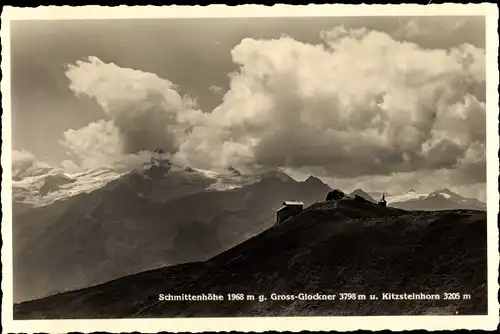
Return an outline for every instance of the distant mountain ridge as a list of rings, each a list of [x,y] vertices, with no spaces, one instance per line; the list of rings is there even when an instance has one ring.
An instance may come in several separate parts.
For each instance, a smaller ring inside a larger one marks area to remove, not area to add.
[[[350,193],[351,198],[352,197],[359,196],[370,202],[375,203],[377,203],[377,201],[370,195],[361,189],[360,190],[359,188]]]
[[[15,300],[24,300],[99,283],[122,276],[163,266],[203,260],[235,245],[274,225],[277,210],[284,200],[302,200],[306,206],[324,201],[331,188],[320,179],[312,175],[303,181],[297,181],[280,169],[273,169],[248,175],[231,166],[226,171],[216,172],[175,165],[160,155],[142,170],[119,173],[107,168],[94,169],[79,173],[67,174],[44,165],[34,165],[19,171],[13,183],[14,206],[13,212]],[[481,206],[481,201],[466,199],[446,189],[428,194],[388,196],[389,206],[410,210],[475,209]],[[350,195],[358,195],[373,203],[375,199],[360,188]],[[394,198],[406,200],[391,203]],[[201,247],[189,247],[197,242]]]
[[[124,174],[89,192],[82,192],[40,207],[22,208],[14,207],[14,256],[15,300],[24,300],[99,283],[126,275],[167,265],[203,260],[247,239],[273,225],[276,218],[276,211],[286,199],[300,199],[307,205],[323,200],[330,188],[320,180],[312,178],[308,181],[298,182],[280,170],[268,171],[259,175],[221,177],[195,169],[188,171],[174,166],[164,169],[158,168]],[[212,183],[226,181],[224,191],[211,188]],[[201,247],[191,247],[194,243],[199,243]]]
[[[107,168],[92,169],[84,172],[72,173],[66,173],[59,169],[53,168],[46,164],[35,163],[14,171],[13,180],[13,193],[15,202],[22,205],[35,207],[49,205],[57,201],[64,200],[81,193],[90,193],[110,183],[129,183],[137,185],[138,193],[142,196],[149,196],[152,200],[161,201],[202,191],[223,191],[245,186],[259,181],[265,178],[277,177],[285,181],[296,181],[278,168],[251,174],[244,174],[231,165],[225,170],[217,172],[172,164],[164,155],[163,150],[155,150],[149,163],[144,164],[143,169],[125,170],[120,172]],[[177,189],[170,191],[166,191],[173,188]]]
[[[245,186],[270,177],[277,177],[285,181],[295,180],[278,168],[255,174],[245,175],[233,166],[229,165],[226,171],[217,172],[192,168],[188,166],[183,167],[174,165],[165,157],[163,150],[159,149],[154,152],[150,163],[145,165],[143,170],[117,172],[108,168],[93,169],[88,171],[69,174],[43,163],[33,163],[13,171],[13,188],[14,202],[26,206],[42,206],[83,193],[88,193],[103,187],[109,182],[130,182],[137,185],[141,196],[149,196],[152,200],[161,201],[206,190],[217,191],[223,191]],[[486,210],[486,204],[476,199],[463,197],[445,188],[431,192],[417,192],[411,188],[407,193],[397,194],[385,194],[388,204],[397,207],[413,210],[433,210],[437,209],[458,208]],[[349,195],[357,195],[371,202],[378,202],[383,193],[368,193],[361,189],[357,189]],[[305,182],[319,184],[325,184],[319,179],[311,175]],[[170,188],[176,188],[176,190],[167,192]]]
[[[408,210],[421,210],[425,211],[446,210],[466,209],[467,210],[486,210],[486,203],[474,198],[467,198],[455,193],[447,188],[443,188],[432,192],[419,192],[412,189],[404,193],[397,194],[393,194],[378,192],[366,192],[361,189],[357,189],[350,193],[350,197],[359,196],[373,203],[377,203],[379,201],[374,198],[380,199],[384,194],[388,206]]]
[[[440,210],[469,209],[470,210],[486,210],[486,203],[480,201],[474,198],[467,198],[457,194],[446,188],[427,193],[423,192],[417,192],[412,189],[405,193],[386,197],[389,206],[409,210],[423,210],[427,211]]]

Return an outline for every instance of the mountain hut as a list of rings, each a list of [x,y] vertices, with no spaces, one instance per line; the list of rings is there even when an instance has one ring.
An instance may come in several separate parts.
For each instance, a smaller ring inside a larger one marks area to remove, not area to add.
[[[301,212],[302,212],[304,206],[303,202],[297,201],[285,201],[284,200],[283,205],[280,209],[277,210],[277,217],[276,224],[278,225],[283,223],[290,217],[296,215]]]

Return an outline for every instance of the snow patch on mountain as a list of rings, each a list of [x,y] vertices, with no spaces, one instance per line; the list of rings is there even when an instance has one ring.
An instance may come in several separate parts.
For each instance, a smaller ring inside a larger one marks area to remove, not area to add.
[[[390,195],[386,197],[386,200],[388,204],[392,203],[409,201],[412,200],[417,200],[422,199],[428,196],[429,194],[430,193],[422,192],[417,192],[413,189],[405,193],[400,194]]]
[[[475,198],[466,198],[446,188],[430,192],[418,192],[414,190],[411,190],[405,193],[387,197],[388,204],[398,208],[411,209],[416,209],[414,208],[429,210],[464,208],[472,209],[485,210],[487,204]]]
[[[448,199],[451,198],[451,195],[450,195],[446,193],[441,192],[439,193],[438,194]]]
[[[15,202],[22,203],[33,206],[43,206],[51,204],[59,200],[63,200],[81,193],[93,191],[122,176],[123,174],[115,172],[109,169],[94,169],[79,173],[65,173],[58,169],[44,166],[44,168],[38,168],[34,167],[23,171],[22,178],[18,175],[12,180],[13,192],[13,198]]]
[[[262,172],[256,173],[244,174],[231,166],[227,170],[217,171],[204,170],[200,169],[195,169],[195,171],[201,173],[205,176],[214,180],[214,183],[207,187],[207,190],[220,191],[225,191],[240,188],[267,179],[278,179],[283,182],[287,182],[293,180],[292,178],[280,169],[273,169]]]
[[[240,188],[267,179],[278,179],[282,182],[294,180],[280,169],[274,169],[256,173],[242,173],[233,166],[220,170],[208,170],[193,168],[189,166],[179,166],[172,163],[159,152],[155,152],[151,160],[138,169],[131,170],[127,169],[120,170],[105,168],[97,168],[75,173],[66,173],[59,169],[43,163],[34,163],[30,166],[15,171],[13,178],[13,189],[14,201],[32,206],[43,206],[51,204],[59,200],[63,200],[84,192],[88,193],[106,186],[109,182],[119,179],[136,189],[139,196],[145,196],[156,201],[164,201],[174,197],[202,191],[226,191]]]

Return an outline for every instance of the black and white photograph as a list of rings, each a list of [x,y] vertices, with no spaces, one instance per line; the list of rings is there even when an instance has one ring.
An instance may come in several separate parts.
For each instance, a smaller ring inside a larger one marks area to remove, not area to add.
[[[245,318],[247,322],[285,318],[330,320],[369,316],[400,318],[438,319],[452,326],[456,319],[480,319],[495,328],[498,323],[498,94],[498,67],[487,59],[496,61],[498,49],[497,6],[463,5],[451,16],[436,6],[412,15],[403,5],[399,16],[382,10],[360,16],[353,8],[346,15],[324,10],[322,15],[248,15],[215,15],[217,10],[197,8],[208,15],[169,16],[168,6],[164,17],[137,15],[130,8],[128,17],[107,18],[82,9],[82,17],[41,18],[26,16],[2,17],[2,92],[3,98],[2,201],[3,277],[3,304],[13,321],[89,320],[127,320]],[[261,12],[278,13],[276,9],[257,6]]]

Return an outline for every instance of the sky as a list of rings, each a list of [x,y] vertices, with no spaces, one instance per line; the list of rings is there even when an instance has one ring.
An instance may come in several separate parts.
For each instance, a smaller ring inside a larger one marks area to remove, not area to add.
[[[197,168],[218,169],[230,164],[242,170],[281,167],[293,177],[302,179],[313,173],[332,186],[344,189],[362,188],[368,191],[402,192],[411,188],[426,191],[447,187],[464,195],[485,199],[486,186],[485,51],[485,25],[482,17],[369,17],[347,18],[176,19],[13,21],[11,28],[11,70],[13,163],[30,160],[43,161],[69,172],[98,167],[133,166],[148,158],[148,151],[161,147],[172,161]]]

